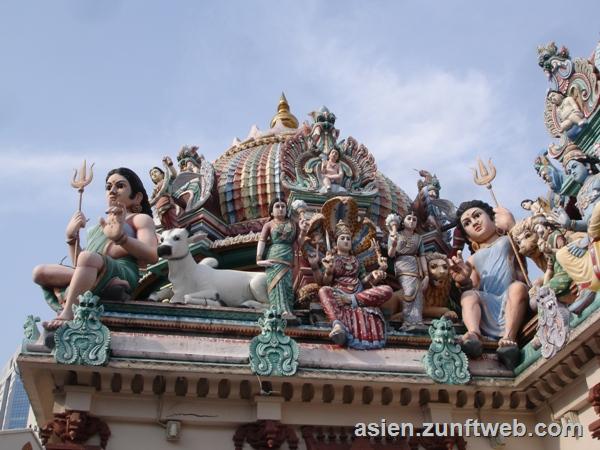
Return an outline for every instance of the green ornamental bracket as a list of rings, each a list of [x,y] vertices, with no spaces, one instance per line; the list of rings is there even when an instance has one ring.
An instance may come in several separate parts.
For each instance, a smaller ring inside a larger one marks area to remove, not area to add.
[[[109,358],[110,330],[100,322],[100,317],[104,310],[103,305],[98,305],[99,297],[95,296],[89,290],[79,297],[79,305],[73,305],[74,320],[65,323],[55,332],[55,358],[58,363],[65,364],[73,364],[97,366],[106,364]]]
[[[444,318],[433,321],[429,329],[429,333],[432,341],[427,353],[423,358],[423,363],[427,373],[436,383],[451,384],[465,384],[469,381],[471,376],[468,369],[468,360],[466,355],[462,351],[460,345],[455,342],[455,333],[451,320]]]
[[[22,342],[22,351],[25,351],[28,344],[31,344],[36,342],[40,336],[40,332],[37,326],[37,322],[40,322],[40,317],[32,315],[28,315],[25,322],[23,326],[24,332],[24,338]]]
[[[298,366],[299,349],[297,343],[291,338],[283,333],[287,323],[273,307],[265,311],[263,318],[259,318],[258,322],[261,329],[261,334],[253,338],[250,343],[249,354],[251,369],[253,373],[263,376],[292,376],[296,373]]]

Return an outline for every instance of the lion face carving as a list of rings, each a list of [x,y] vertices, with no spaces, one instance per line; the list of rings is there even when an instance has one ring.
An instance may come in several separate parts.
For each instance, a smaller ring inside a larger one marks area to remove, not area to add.
[[[427,263],[430,286],[438,288],[447,285],[449,278],[449,264],[446,256],[435,259],[428,259]]]

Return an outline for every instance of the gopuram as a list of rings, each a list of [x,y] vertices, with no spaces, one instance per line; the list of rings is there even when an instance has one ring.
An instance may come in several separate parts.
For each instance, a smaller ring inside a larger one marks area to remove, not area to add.
[[[324,106],[312,113],[309,122],[299,123],[283,94],[267,131],[254,128],[244,141],[238,139],[214,161],[207,160],[196,145],[184,145],[177,154],[158,156],[156,166],[137,174],[123,166],[99,175],[84,164],[72,181],[81,194],[89,182],[105,182],[107,214],[98,224],[89,224],[81,208],[67,223],[64,237],[72,261],[67,265],[40,264],[32,275],[55,318],[40,325],[34,315],[28,316],[18,365],[47,449],[309,449],[486,449],[491,448],[590,449],[600,437],[600,84],[600,43],[589,58],[572,58],[566,48],[551,43],[538,49],[538,63],[549,85],[542,114],[552,139],[543,153],[532,153],[531,184],[547,185],[547,196],[522,200],[527,217],[519,222],[492,194],[496,169],[491,161],[478,161],[472,191],[459,199],[446,200],[434,167],[423,168],[415,175],[416,195],[410,196],[381,171],[368,147],[336,127],[336,115]],[[521,424],[526,430],[463,434],[442,425],[470,423]],[[557,429],[577,431],[580,437],[556,436]],[[545,426],[546,436],[533,433],[538,422]]]

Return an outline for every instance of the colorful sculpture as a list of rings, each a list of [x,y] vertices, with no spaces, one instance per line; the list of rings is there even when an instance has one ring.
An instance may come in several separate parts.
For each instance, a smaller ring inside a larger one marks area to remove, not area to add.
[[[323,259],[318,252],[308,258],[315,278],[321,286],[318,296],[326,316],[332,323],[332,329],[329,336],[337,344],[359,349],[372,349],[384,347],[386,340],[386,328],[384,318],[379,306],[391,298],[393,291],[389,285],[376,285],[386,279],[387,260],[379,255],[375,240],[375,226],[367,219],[360,220],[356,202],[350,197],[336,197],[323,204],[321,214],[310,220],[322,222],[325,235],[334,234],[336,246],[328,251]],[[377,269],[367,272],[364,264],[376,265]],[[340,221],[334,221],[340,216]]]
[[[580,131],[580,127],[584,126],[586,121],[582,112],[573,98],[564,95],[559,91],[549,91],[547,95],[549,102],[556,106],[556,112],[560,131],[564,132],[571,136],[575,136]],[[577,126],[578,128],[574,134],[572,129]]]
[[[184,212],[187,213],[198,210],[207,201],[210,196],[212,187],[214,183],[214,170],[211,163],[206,161],[203,155],[199,154],[197,146],[183,146],[178,154],[177,159],[180,169],[180,173],[174,181],[172,186],[173,192],[173,196],[184,205]]]
[[[165,230],[177,227],[177,218],[180,208],[185,206],[185,204],[179,204],[172,194],[172,184],[177,174],[172,161],[167,155],[163,159],[164,170],[155,166],[149,172],[151,179],[155,185],[149,200],[150,205],[154,207],[160,223]]]
[[[450,272],[450,263],[446,255],[438,252],[431,252],[423,254],[427,263],[427,275],[425,281],[428,281],[425,286],[424,291],[424,297],[423,316],[429,318],[438,318],[443,317],[454,321],[458,320],[458,312],[459,308],[455,301],[457,297],[458,290],[453,282]]]
[[[600,250],[600,202],[597,202],[592,211],[587,230],[587,235],[578,241],[560,249],[556,254],[556,259],[572,279],[576,283],[582,288],[586,288],[592,291],[600,291],[600,268],[597,263]],[[575,244],[577,249],[582,247],[582,240],[585,245],[581,254],[571,251],[571,247]]]
[[[427,275],[427,264],[423,255],[424,251],[421,236],[415,232],[417,225],[417,216],[410,213],[401,221],[399,216],[392,214],[385,220],[389,231],[388,244],[388,256],[394,259],[394,268],[396,277],[401,287],[401,294],[403,313],[403,329],[408,330],[422,324],[423,294],[422,280]]]
[[[269,302],[272,308],[286,320],[295,319],[293,312],[294,295],[292,279],[293,245],[297,237],[297,225],[289,218],[287,204],[282,197],[275,197],[269,207],[270,220],[264,224],[257,247],[256,260],[258,266],[265,267]],[[265,247],[270,239],[270,245],[265,259],[263,259]]]
[[[430,231],[435,230],[444,233],[444,238],[449,244],[450,238],[450,233],[445,233],[456,225],[456,207],[451,201],[440,198],[440,194],[441,186],[437,176],[425,170],[420,170],[419,175],[423,178],[417,181],[418,194],[413,204],[413,210],[418,219],[418,227],[423,231]]]
[[[511,213],[503,208],[494,208],[478,199],[460,204],[457,212],[458,226],[463,232],[473,253],[468,259],[468,264],[459,256],[453,257],[451,269],[454,273],[454,277],[464,289],[471,288],[463,293],[461,299],[462,315],[467,331],[462,338],[462,348],[469,357],[479,357],[482,352],[482,335],[498,340],[498,356],[508,368],[515,368],[519,358],[519,348],[516,341],[517,333],[524,320],[528,301],[528,290],[522,273],[518,270],[508,237],[498,232],[509,232],[514,225],[514,219]]]
[[[321,154],[322,161],[320,168],[320,178],[322,186],[320,193],[328,193],[333,191],[337,193],[346,191],[341,185],[344,175],[343,169],[339,162],[339,150],[334,148],[329,151],[329,154]]]
[[[55,329],[73,318],[72,306],[77,304],[79,295],[88,290],[99,296],[106,295],[106,290],[115,288],[130,291],[136,288],[139,278],[139,268],[157,261],[157,242],[153,220],[146,192],[140,179],[134,172],[126,168],[119,168],[110,171],[106,177],[107,217],[89,231],[86,250],[81,252],[78,244],[80,231],[88,222],[82,212],[77,212],[71,219],[66,230],[67,244],[76,268],[54,264],[37,266],[33,271],[33,280],[44,289],[46,298],[57,310],[61,302],[62,310],[55,319],[43,325],[48,329]],[[57,296],[62,298],[63,292],[68,286],[63,303]]]

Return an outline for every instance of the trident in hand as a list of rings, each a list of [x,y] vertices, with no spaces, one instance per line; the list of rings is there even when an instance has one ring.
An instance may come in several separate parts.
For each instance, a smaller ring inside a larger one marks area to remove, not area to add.
[[[93,179],[93,169],[94,163],[89,168],[89,175],[87,175],[87,167],[86,160],[84,160],[78,178],[78,172],[76,168],[70,185],[74,188],[77,189],[79,193],[78,212],[81,212],[82,204],[82,199],[85,187],[90,184]],[[74,259],[76,264],[77,259],[77,255],[79,247],[79,236],[75,243],[75,257]]]
[[[72,187],[78,190],[79,194],[79,198],[78,211],[81,212],[82,201],[82,197],[84,192],[85,187],[90,184],[93,179],[93,167],[94,165],[93,162],[89,169],[89,177],[87,174],[87,169],[86,160],[84,160],[82,166],[81,170],[79,174],[79,179],[77,169],[74,170],[73,180],[71,182]]]
[[[492,188],[492,182],[496,176],[496,167],[492,164],[491,157],[488,161],[488,167],[482,162],[480,158],[477,158],[479,172],[477,169],[471,168],[474,176],[474,182],[478,185],[484,186],[489,190],[496,207],[501,207],[496,197]],[[508,237],[514,254],[528,286],[531,287],[531,284],[524,266],[523,262],[510,233],[506,232]]]

